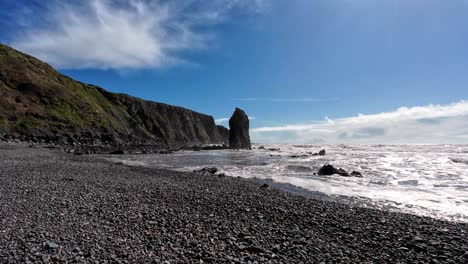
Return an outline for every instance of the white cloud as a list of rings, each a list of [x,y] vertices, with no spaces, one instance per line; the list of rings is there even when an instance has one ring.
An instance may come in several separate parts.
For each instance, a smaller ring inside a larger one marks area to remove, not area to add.
[[[466,143],[466,138],[468,134],[468,101],[462,101],[446,105],[432,105],[412,107],[402,107],[392,112],[365,115],[361,114],[352,117],[342,118],[332,120],[326,116],[325,121],[302,124],[293,124],[289,125],[257,128],[251,130],[252,137],[255,142],[270,143],[382,143]]]
[[[121,69],[152,68],[184,63],[184,59],[179,57],[179,53],[186,50],[205,48],[212,35],[205,30],[199,30],[200,26],[206,26],[223,22],[232,10],[239,9],[245,12],[260,12],[267,7],[267,0],[215,0],[211,1],[193,0],[154,1],[144,0],[83,0],[81,1],[52,1],[43,17],[47,19],[47,23],[34,23],[29,25],[23,30],[19,30],[11,44],[15,48],[35,56],[59,68],[84,68]]]
[[[221,123],[228,122],[230,118],[218,118],[220,119],[215,119],[215,123],[220,124]]]
[[[215,119],[215,123],[218,124],[228,122],[230,118],[217,118],[219,119]],[[250,116],[248,117],[250,121],[254,120],[257,118],[253,116]]]

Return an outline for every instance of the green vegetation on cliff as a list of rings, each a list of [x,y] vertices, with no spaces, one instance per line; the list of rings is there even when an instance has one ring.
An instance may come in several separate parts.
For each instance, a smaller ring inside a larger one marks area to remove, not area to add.
[[[228,142],[225,136],[221,134],[212,117],[179,107],[147,101],[127,95],[111,93],[97,86],[81,83],[61,74],[47,64],[35,58],[4,45],[0,44],[0,136],[7,134],[30,139],[65,140],[73,141],[85,139],[92,141],[96,140],[156,144],[169,146]]]

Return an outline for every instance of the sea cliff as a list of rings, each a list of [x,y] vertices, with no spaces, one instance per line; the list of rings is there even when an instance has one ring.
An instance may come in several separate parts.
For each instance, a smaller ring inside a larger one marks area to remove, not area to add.
[[[35,142],[74,144],[97,144],[101,143],[136,144],[147,144],[164,147],[173,147],[190,145],[227,143],[226,128],[217,126],[212,116],[200,113],[183,108],[162,103],[148,101],[128,95],[113,93],[99,87],[74,80],[61,74],[49,65],[33,57],[13,49],[5,45],[0,44],[0,138],[11,140],[19,140]]]

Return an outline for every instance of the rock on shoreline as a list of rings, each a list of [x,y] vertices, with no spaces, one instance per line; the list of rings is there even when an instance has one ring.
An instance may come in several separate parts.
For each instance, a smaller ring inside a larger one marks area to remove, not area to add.
[[[234,113],[232,117],[230,118],[229,123],[230,129],[229,140],[229,144],[230,148],[237,149],[251,149],[251,145],[249,133],[249,120],[247,115],[242,109],[236,108]]]
[[[350,173],[341,168],[336,169],[334,166],[330,165],[324,165],[324,166],[320,168],[317,174],[320,175],[333,175],[335,174],[346,177],[362,177],[362,175],[360,172],[354,171]]]

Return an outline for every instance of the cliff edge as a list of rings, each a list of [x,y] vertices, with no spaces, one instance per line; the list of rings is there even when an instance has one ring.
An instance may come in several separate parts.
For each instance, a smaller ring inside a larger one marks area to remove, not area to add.
[[[113,93],[96,86],[79,82],[61,74],[47,64],[35,58],[4,45],[0,44],[0,138],[26,140],[36,142],[80,143],[93,144],[100,142],[135,144],[147,144],[158,145],[162,147],[172,147],[197,144],[219,144],[226,141],[226,131],[224,127],[216,126],[213,117],[180,107],[148,101],[124,94]]]

